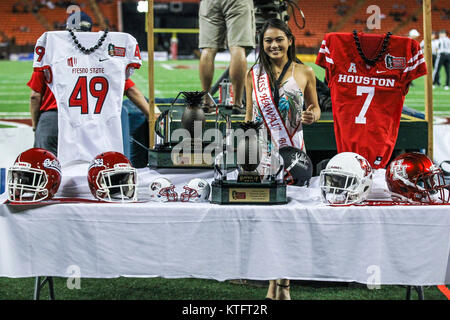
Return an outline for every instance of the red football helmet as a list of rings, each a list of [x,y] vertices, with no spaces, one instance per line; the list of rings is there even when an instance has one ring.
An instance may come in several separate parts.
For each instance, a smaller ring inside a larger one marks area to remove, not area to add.
[[[450,199],[449,194],[449,185],[446,185],[442,171],[434,164],[432,160],[422,153],[412,152],[400,155],[391,162],[386,171],[386,179],[387,185],[392,194],[393,198],[407,201],[433,203],[448,203]]]
[[[13,166],[8,169],[7,182],[8,193],[10,201],[19,202],[36,202],[51,199],[57,192],[61,182],[61,167],[59,162],[55,155],[49,151],[39,148],[32,148],[19,154]]]
[[[121,153],[113,151],[109,151],[98,155],[93,159],[89,166],[87,179],[92,194],[97,199],[109,202],[118,202],[137,201],[137,175],[136,170],[126,156]]]

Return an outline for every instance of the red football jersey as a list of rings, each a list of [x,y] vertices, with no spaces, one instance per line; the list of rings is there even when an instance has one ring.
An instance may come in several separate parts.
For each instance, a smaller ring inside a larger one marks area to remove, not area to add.
[[[409,38],[391,35],[386,50],[377,62],[371,66],[367,65],[359,53],[352,33],[328,33],[322,43],[316,60],[316,64],[326,69],[326,77],[331,94],[335,136],[338,152],[355,152],[366,158],[374,168],[384,168],[389,160],[397,139],[404,99],[411,81],[427,73],[426,63],[422,51],[418,42]],[[363,53],[371,59],[381,51],[384,35],[373,35],[358,33]],[[371,49],[366,46],[368,39],[371,43]],[[373,46],[374,40],[379,46]],[[373,54],[367,54],[372,48]]]
[[[43,71],[33,71],[30,81],[26,84],[34,91],[38,92],[42,95],[42,99],[40,109],[41,112],[57,109],[57,106],[55,98],[53,94],[47,85]]]

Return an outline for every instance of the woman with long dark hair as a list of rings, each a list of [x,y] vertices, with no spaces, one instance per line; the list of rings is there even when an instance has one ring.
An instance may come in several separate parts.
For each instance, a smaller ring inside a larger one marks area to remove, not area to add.
[[[303,64],[295,55],[295,38],[287,25],[279,19],[269,19],[263,26],[259,35],[259,55],[256,62],[248,72],[246,79],[246,121],[263,121],[271,135],[271,143],[280,148],[286,145],[290,145],[305,151],[303,136],[302,124],[311,124],[317,121],[321,114],[316,91],[316,77],[312,68]],[[266,299],[290,299],[288,279],[280,279],[276,280],[270,280]]]
[[[300,122],[304,124],[310,124],[317,121],[320,117],[320,108],[318,102],[316,90],[316,81],[315,74],[311,67],[305,65],[296,57],[295,50],[295,38],[287,25],[279,19],[269,19],[263,26],[259,35],[259,55],[255,64],[247,73],[246,84],[246,121],[258,120],[260,114],[257,102],[253,91],[253,78],[252,74],[255,70],[255,66],[259,66],[257,73],[266,72],[268,76],[273,97],[277,106],[285,121],[289,120],[290,131],[301,128]],[[287,64],[289,64],[281,79],[279,78]],[[305,102],[306,110],[302,112],[303,102]]]

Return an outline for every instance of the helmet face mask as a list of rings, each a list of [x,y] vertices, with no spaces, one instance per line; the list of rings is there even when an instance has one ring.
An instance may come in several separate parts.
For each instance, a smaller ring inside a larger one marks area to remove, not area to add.
[[[61,180],[61,171],[59,162],[55,156],[50,152],[46,150],[38,148],[32,148],[19,154],[13,166],[8,168],[7,181],[8,199],[13,202],[30,203],[38,202],[51,199],[58,190]]]
[[[180,195],[180,200],[183,202],[195,202],[208,201],[211,189],[209,184],[206,180],[198,178],[193,178],[187,185],[183,187],[184,191]]]
[[[358,186],[361,183],[358,177],[350,173],[327,171],[320,175],[320,181],[322,196],[330,203],[335,204],[350,204],[354,203],[358,201]]]
[[[367,199],[372,186],[372,168],[365,158],[355,153],[347,152],[343,152],[333,157],[328,163],[325,169],[321,171],[319,184],[321,191],[322,201],[327,204],[338,205],[348,205],[362,202]]]
[[[92,193],[96,199],[108,202],[130,202],[137,201],[137,173],[135,168],[131,164],[129,160],[122,154],[118,152],[105,152],[94,158],[89,167],[88,174],[88,183]]]
[[[288,185],[294,185],[295,180],[294,178],[289,171],[286,170],[284,173],[284,177],[283,179],[287,186]]]
[[[416,182],[416,185],[419,190],[422,191],[423,197],[421,198],[427,198],[428,202],[432,202],[439,201],[440,198],[443,202],[449,202],[448,199],[445,201],[445,181],[443,175],[438,172],[434,172],[430,174],[426,174],[419,176]]]
[[[175,190],[175,186],[171,186],[173,187],[162,188],[159,192],[158,194],[161,196],[162,201],[166,200],[166,198],[168,202],[174,202],[178,201],[178,195]]]
[[[100,187],[97,191],[98,196],[106,201],[112,202],[116,200],[119,200],[123,202],[130,201],[137,201],[136,182],[136,170],[124,164],[116,164],[114,168],[101,171],[97,178],[97,183]]]
[[[46,198],[49,192],[44,188],[48,180],[45,171],[37,169],[27,168],[24,166],[12,166],[8,172],[8,176],[9,200],[23,202],[37,202]]]
[[[415,152],[401,154],[391,162],[386,171],[386,182],[391,193],[391,197],[395,200],[399,201],[429,203],[450,203],[450,198],[449,185],[446,185],[444,176],[442,170],[437,167],[430,158],[423,154]]]
[[[178,195],[175,190],[175,186],[167,179],[162,177],[158,177],[149,186],[150,201],[165,202],[174,202],[178,201]]]
[[[200,194],[194,189],[193,189],[186,186],[183,187],[184,191],[180,196],[180,200],[183,202],[192,201],[194,201],[200,197]]]

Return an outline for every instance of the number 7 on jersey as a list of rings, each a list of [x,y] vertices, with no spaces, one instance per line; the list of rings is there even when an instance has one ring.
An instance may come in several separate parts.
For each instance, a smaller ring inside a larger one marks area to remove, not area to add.
[[[367,96],[361,110],[359,114],[355,119],[355,123],[358,124],[366,124],[366,118],[365,116],[375,93],[375,87],[359,86],[357,86],[357,96],[362,96],[362,94],[367,94]]]

